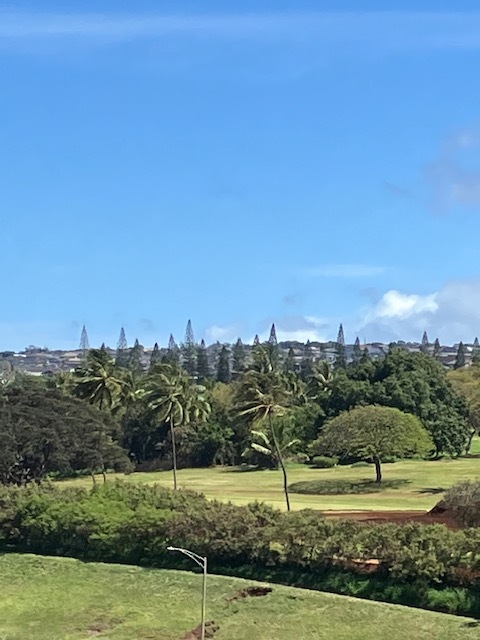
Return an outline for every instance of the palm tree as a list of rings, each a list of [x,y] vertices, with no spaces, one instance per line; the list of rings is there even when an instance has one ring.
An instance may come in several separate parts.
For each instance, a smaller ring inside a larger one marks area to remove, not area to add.
[[[199,423],[205,421],[210,412],[210,406],[204,395],[205,388],[192,382],[190,376],[184,371],[170,364],[164,364],[156,366],[146,382],[145,388],[139,392],[145,399],[150,410],[160,422],[167,423],[170,429],[172,448],[172,459],[174,490],[177,490],[177,459],[175,429],[193,423]]]
[[[266,456],[271,460],[276,468],[278,468],[279,462],[274,443],[267,434],[262,431],[252,430],[252,435],[260,442],[252,442],[250,448],[257,452]],[[277,439],[282,457],[300,443],[299,439],[288,440],[288,435],[282,423],[277,430]],[[243,455],[248,456],[249,449],[247,449]]]
[[[327,360],[323,360],[314,364],[311,374],[308,379],[308,395],[311,399],[316,400],[322,395],[322,392],[330,393],[334,377],[334,373]]]
[[[107,409],[113,414],[121,413],[135,397],[134,381],[131,373],[116,366],[114,359],[109,356],[105,349],[93,349],[88,354],[85,368],[76,370],[74,374],[75,382],[73,389],[74,395],[86,399],[93,405],[97,406],[100,410]]]
[[[268,435],[271,439],[283,476],[283,485],[287,508],[290,512],[290,505],[287,473],[281,449],[275,427],[273,417],[284,415],[287,410],[289,395],[281,375],[276,372],[264,373],[256,371],[250,371],[245,374],[238,394],[239,416],[251,417],[254,424],[265,420],[268,425],[269,431]]]

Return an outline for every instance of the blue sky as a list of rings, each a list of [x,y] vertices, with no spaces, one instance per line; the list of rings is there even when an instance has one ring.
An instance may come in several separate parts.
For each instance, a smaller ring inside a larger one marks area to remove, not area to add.
[[[190,317],[197,337],[211,341],[265,334],[274,320],[281,339],[334,339],[341,321],[348,340],[420,339],[423,330],[445,342],[472,340],[480,331],[480,278],[478,228],[480,212],[480,89],[477,79],[480,56],[480,11],[473,2],[323,2],[278,2],[100,0],[77,2],[0,0],[0,190],[2,295],[0,305],[0,349],[20,349],[29,344],[53,347],[77,347],[82,325],[86,323],[91,343],[115,345],[122,324],[131,343],[136,336],[146,345],[165,344],[171,331],[179,341]]]

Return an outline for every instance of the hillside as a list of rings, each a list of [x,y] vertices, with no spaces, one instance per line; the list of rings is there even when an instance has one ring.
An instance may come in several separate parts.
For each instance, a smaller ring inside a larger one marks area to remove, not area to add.
[[[12,554],[0,556],[0,570],[2,576],[0,606],[0,637],[10,640],[84,640],[94,637],[112,640],[171,640],[183,638],[199,623],[201,576],[178,571],[148,570],[130,566],[89,564],[75,560]],[[471,619],[291,588],[272,584],[272,592],[262,597],[238,597],[239,591],[256,583],[209,575],[207,619],[215,621],[219,628],[215,640],[292,640],[332,638],[339,640],[380,640],[388,636],[391,640],[472,640],[479,637],[480,623]]]

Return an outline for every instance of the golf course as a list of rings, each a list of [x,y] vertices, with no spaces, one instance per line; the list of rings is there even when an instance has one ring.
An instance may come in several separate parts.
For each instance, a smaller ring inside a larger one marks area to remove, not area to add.
[[[372,493],[332,495],[308,495],[291,493],[292,510],[313,509],[324,511],[414,510],[427,511],[434,507],[445,490],[459,482],[480,478],[480,458],[445,458],[440,460],[404,460],[384,465],[384,475],[385,487],[372,487]],[[211,467],[213,468],[183,469],[178,470],[178,488],[194,490],[204,494],[208,498],[230,501],[236,504],[245,504],[255,501],[261,501],[282,509],[286,506],[282,488],[281,470],[244,470],[240,467]],[[316,469],[300,464],[288,464],[288,480],[290,485],[300,482],[321,481],[327,484],[342,481],[348,481],[354,484],[375,479],[373,465],[362,466],[340,465],[332,469]],[[167,487],[172,487],[172,473],[168,471],[158,472],[108,475],[109,482],[117,478],[126,482],[156,484]],[[92,487],[92,481],[89,476],[60,482],[62,486]],[[391,488],[390,482],[394,484],[398,481],[398,488]],[[97,483],[103,482],[102,477],[98,475]],[[475,442],[475,450],[479,445]]]

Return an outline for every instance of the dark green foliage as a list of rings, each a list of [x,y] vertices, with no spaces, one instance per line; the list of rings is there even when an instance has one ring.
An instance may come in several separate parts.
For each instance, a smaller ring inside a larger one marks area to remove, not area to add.
[[[334,416],[359,404],[375,404],[394,407],[419,417],[429,432],[435,444],[437,456],[443,453],[459,455],[463,452],[470,436],[470,430],[467,419],[468,411],[465,400],[455,392],[447,378],[445,369],[432,358],[424,354],[410,353],[403,349],[394,348],[386,357],[373,362],[363,361],[356,367],[348,367],[346,372],[339,371],[331,386],[331,392],[325,405],[327,415]]]
[[[109,415],[77,399],[65,395],[62,391],[55,389],[46,389],[36,381],[24,379],[21,384],[14,384],[7,388],[0,397],[0,484],[22,484],[39,481],[52,472],[66,476],[81,470],[98,470],[107,468],[126,471],[129,467],[129,461],[126,454],[114,440],[120,437],[118,426]]]
[[[238,338],[235,344],[232,349],[232,372],[235,377],[237,377],[244,371],[245,367],[245,356],[246,358],[244,347],[241,338]]]
[[[454,369],[458,369],[464,367],[466,363],[466,359],[465,348],[463,342],[460,342],[458,348],[455,362],[454,367]]]
[[[292,493],[314,495],[343,495],[347,494],[351,495],[377,493],[389,489],[396,489],[405,485],[407,481],[401,480],[385,480],[380,484],[372,480],[367,479],[358,481],[338,480],[320,480],[302,481],[291,484],[289,488]]]
[[[200,344],[197,350],[197,360],[196,369],[198,380],[201,384],[210,377],[210,369],[206,347],[205,341],[202,339]]]
[[[362,356],[362,349],[361,349],[359,337],[357,335],[353,348],[353,362],[354,364],[358,364],[361,360]]]
[[[229,352],[226,346],[224,344],[221,350],[219,356],[217,367],[217,381],[225,384],[229,383],[231,378],[230,371],[230,361]]]
[[[456,485],[447,491],[442,501],[442,507],[446,508],[463,526],[472,527],[480,527],[480,480],[473,482],[466,482]]]
[[[159,346],[157,342],[156,342],[153,348],[150,359],[149,368],[149,373],[153,370],[155,366],[161,363],[161,356]]]
[[[295,355],[294,349],[290,347],[288,351],[287,356],[284,363],[284,370],[287,372],[293,372],[296,370]]]
[[[428,354],[430,350],[430,348],[428,336],[426,330],[423,334],[422,341],[420,347],[420,352],[425,353],[423,354]]]
[[[124,328],[122,326],[121,329],[120,334],[117,346],[117,350],[115,360],[117,366],[122,367],[126,367],[128,364],[128,345]]]
[[[339,463],[339,459],[335,457],[319,456],[313,456],[311,464],[313,468],[322,469],[326,469],[335,467]]]
[[[182,348],[182,365],[183,367],[191,377],[195,377],[196,373],[196,346],[191,320],[188,320],[186,329],[185,338]]]
[[[180,350],[172,334],[170,334],[168,345],[167,352],[162,358],[162,363],[167,364],[174,367],[178,367],[180,364]]]
[[[419,419],[414,415],[404,413],[395,408],[382,406],[365,406],[353,408],[328,421],[322,430],[319,439],[313,442],[310,447],[312,452],[317,453],[334,454],[345,457],[359,457],[364,459],[371,460],[375,463],[377,482],[381,482],[381,463],[388,457],[398,456],[403,457],[415,454],[428,455],[433,449],[433,443]]]
[[[90,492],[46,486],[23,489],[0,489],[0,548],[56,555],[68,555],[84,559],[181,568],[192,568],[183,557],[167,552],[167,546],[171,544],[208,556],[210,571],[271,580],[347,594],[464,613],[480,614],[477,590],[479,530],[450,531],[441,525],[395,524],[370,524],[328,520],[313,511],[282,513],[258,502],[244,507],[207,500],[202,496],[186,491],[173,492],[159,487],[116,483],[99,486]],[[377,570],[366,576],[363,571],[362,562],[378,561]]]
[[[313,353],[310,341],[308,339],[304,347],[304,351],[302,359],[300,366],[300,370],[301,374],[303,380],[307,381],[312,374],[313,370]]]
[[[127,367],[132,373],[135,377],[139,377],[143,374],[144,370],[142,362],[142,357],[144,349],[136,338],[134,345],[130,350],[128,356]]]
[[[339,330],[336,343],[336,348],[335,367],[338,369],[344,369],[347,364],[346,351],[344,333],[342,324],[340,324]]]

